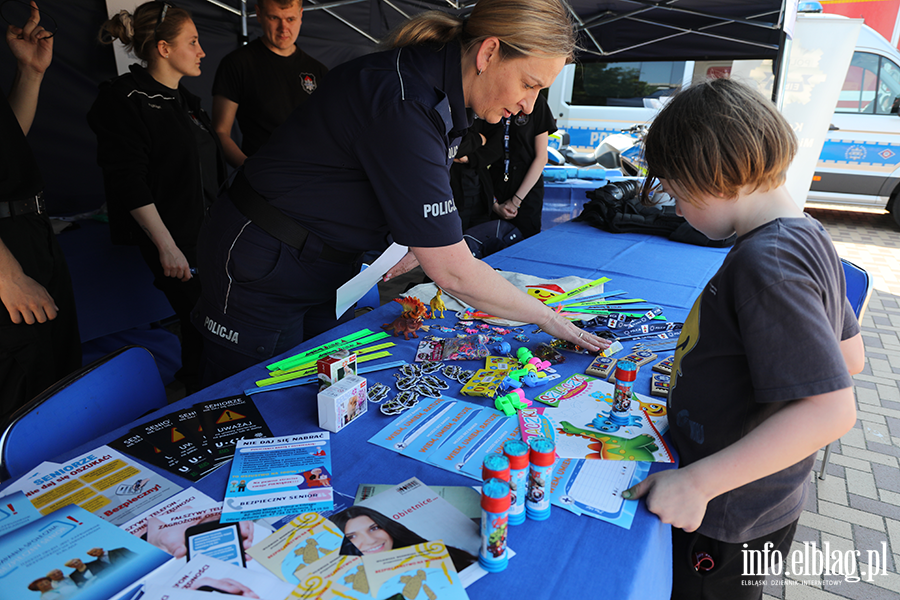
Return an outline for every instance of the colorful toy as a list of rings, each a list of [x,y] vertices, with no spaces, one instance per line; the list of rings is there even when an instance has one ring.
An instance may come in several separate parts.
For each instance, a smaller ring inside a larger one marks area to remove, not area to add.
[[[670,375],[658,373],[651,376],[651,385],[650,394],[654,396],[663,397],[667,398],[670,384]]]
[[[434,316],[439,312],[440,314],[440,318],[443,320],[446,307],[442,299],[442,290],[438,287],[435,295],[430,301],[430,307],[432,312],[431,317],[433,319],[438,317]]]
[[[551,363],[548,361],[543,361],[537,357],[532,357],[528,362],[528,364],[533,365],[537,371],[543,371],[551,369]]]
[[[498,397],[495,401],[495,407],[507,416],[516,416],[516,411],[530,406],[532,403],[524,398],[524,394],[521,388],[517,388],[508,394]]]
[[[486,369],[481,369],[475,373],[461,389],[459,393],[469,396],[494,397],[501,382],[506,375],[505,371],[494,371]]]
[[[652,366],[653,371],[667,375],[671,375],[672,370],[674,365],[674,356],[670,356]]]
[[[423,324],[423,319],[427,317],[427,309],[421,301],[415,297],[406,297],[404,298],[395,298],[394,301],[400,303],[403,308],[403,313],[390,323],[383,324],[381,327],[386,330],[393,329],[393,336],[397,336],[402,332],[405,339],[409,341],[409,334],[418,339],[416,332]]]
[[[631,401],[633,397],[633,387],[637,372],[637,367],[634,362],[622,359],[618,363],[616,369],[616,381],[611,410],[607,413],[601,413],[592,421],[591,425],[602,432],[610,433],[615,432],[624,427],[639,424],[643,417],[631,415]]]
[[[529,446],[523,440],[508,440],[503,447],[503,453],[509,459],[510,469],[510,479],[511,503],[509,515],[509,524],[516,525],[525,522],[525,494],[527,485]]]
[[[529,461],[528,490],[526,498],[526,517],[535,520],[545,520],[550,517],[551,509],[549,493],[549,486],[556,457],[555,444],[550,438],[536,436],[529,439]]]
[[[517,350],[516,355],[520,363],[524,365],[530,361],[534,356],[528,348],[524,347],[521,347]]]
[[[603,379],[608,378],[612,373],[617,362],[618,359],[601,356],[597,356],[585,371],[586,374]]]
[[[508,560],[506,543],[507,537],[508,514],[511,499],[509,483],[494,477],[483,482],[481,504],[482,509],[481,528],[481,544],[478,561],[480,566],[488,572],[499,572],[507,568]]]

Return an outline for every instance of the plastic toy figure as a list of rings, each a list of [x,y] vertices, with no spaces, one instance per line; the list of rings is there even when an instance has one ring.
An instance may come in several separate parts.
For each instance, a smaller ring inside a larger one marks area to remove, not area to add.
[[[440,314],[440,318],[443,320],[446,307],[442,299],[442,290],[438,287],[435,295],[430,302],[431,312],[432,310],[431,317],[433,319],[437,318],[436,314],[439,312]]]
[[[407,341],[410,335],[415,338],[418,338],[416,331],[422,326],[424,318],[427,318],[427,309],[421,301],[415,297],[394,298],[394,300],[403,306],[403,313],[390,323],[383,324],[382,328],[386,330],[390,329],[394,330],[393,335],[397,336],[402,333]]]

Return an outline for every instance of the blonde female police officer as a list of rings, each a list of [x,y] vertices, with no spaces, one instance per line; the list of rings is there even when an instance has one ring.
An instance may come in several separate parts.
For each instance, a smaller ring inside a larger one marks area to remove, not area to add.
[[[475,114],[492,124],[519,112],[530,113],[540,89],[548,87],[575,51],[574,28],[560,0],[480,0],[465,21],[440,12],[424,13],[401,26],[389,39],[390,50],[361,57],[335,68],[302,109],[296,111],[246,163],[229,190],[213,207],[212,217],[201,230],[199,263],[203,294],[193,319],[204,335],[204,380],[208,384],[287,350],[351,317],[334,318],[335,290],[359,271],[359,255],[370,248],[385,247],[388,234],[411,252],[385,276],[390,278],[418,263],[441,288],[469,304],[490,313],[540,325],[548,333],[596,350],[608,343],[582,330],[515,288],[485,264],[473,258],[464,242],[449,183],[449,168],[460,140]]]

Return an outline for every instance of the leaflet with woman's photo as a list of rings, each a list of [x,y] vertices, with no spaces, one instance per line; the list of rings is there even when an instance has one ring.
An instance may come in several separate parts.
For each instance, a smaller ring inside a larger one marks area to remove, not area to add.
[[[416,478],[411,478],[358,504],[339,512],[332,514],[329,518],[345,536],[340,550],[341,554],[365,556],[442,539],[447,546],[451,560],[466,587],[486,573],[478,566],[477,557],[480,545],[480,526]]]

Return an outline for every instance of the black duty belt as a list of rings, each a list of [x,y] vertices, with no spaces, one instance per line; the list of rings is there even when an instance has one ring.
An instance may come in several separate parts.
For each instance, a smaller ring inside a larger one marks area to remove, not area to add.
[[[229,189],[229,196],[232,202],[242,214],[270,235],[280,241],[297,249],[302,250],[309,235],[309,231],[279,209],[273,206],[251,186],[241,169],[236,175]],[[331,262],[350,264],[356,261],[361,253],[341,251],[333,248],[323,242],[323,247],[320,257]]]
[[[43,213],[45,210],[42,194],[40,193],[33,197],[23,200],[0,202],[0,219],[17,216],[32,214],[36,213],[39,214]]]

